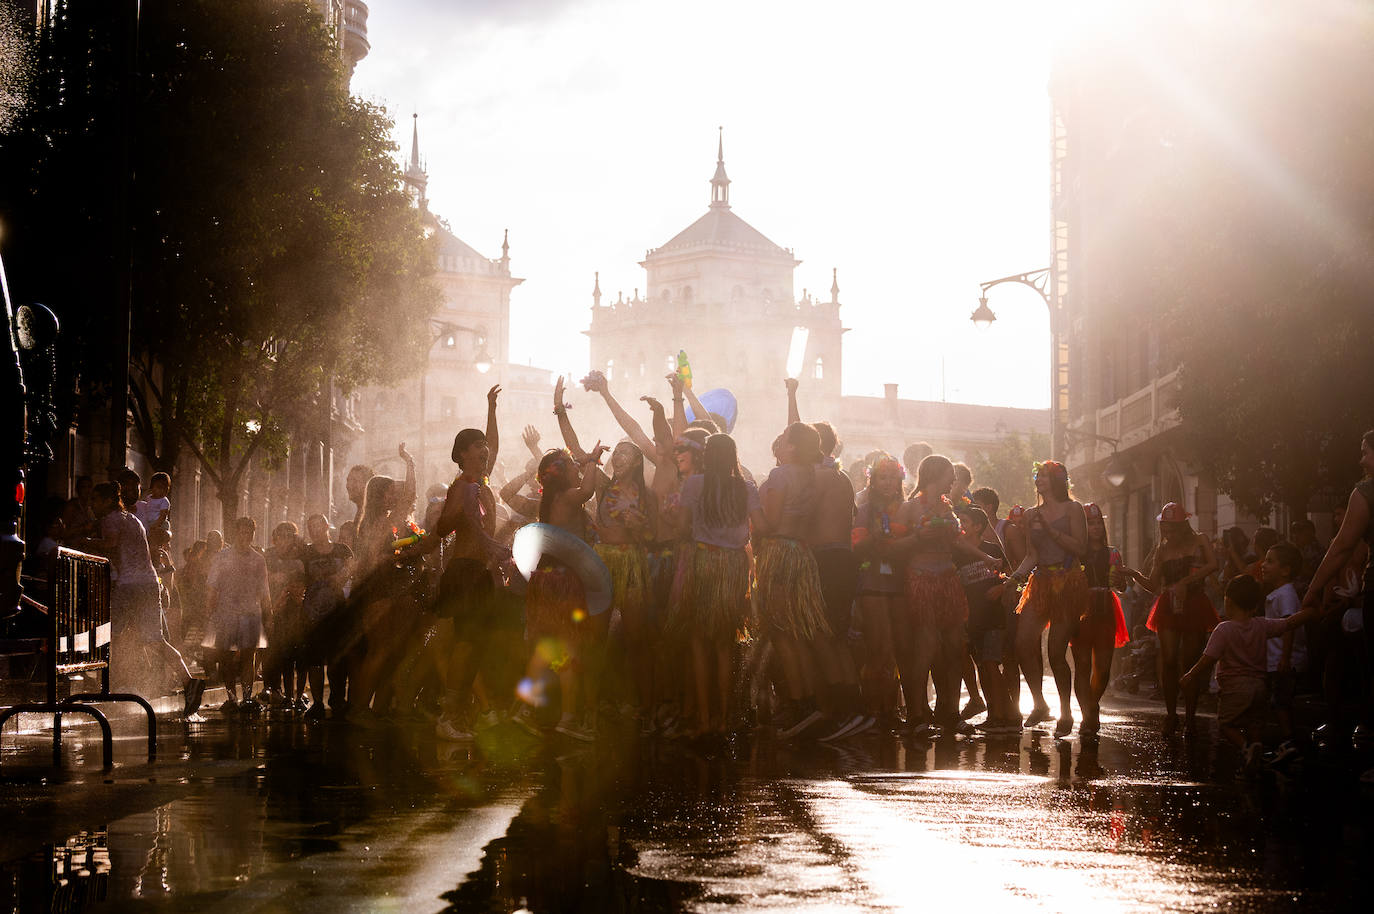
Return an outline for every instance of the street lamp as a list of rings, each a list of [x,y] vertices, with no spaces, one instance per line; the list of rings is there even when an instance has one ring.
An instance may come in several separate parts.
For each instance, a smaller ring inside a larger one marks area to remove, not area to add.
[[[1068,408],[1068,376],[1067,351],[1061,340],[1062,322],[1059,310],[1050,293],[1051,269],[1044,269],[1011,275],[980,283],[979,307],[969,315],[975,326],[986,330],[997,318],[988,305],[987,293],[991,288],[1006,283],[1016,283],[1033,289],[1045,303],[1050,316],[1051,347],[1051,456],[1057,459],[1061,458],[1064,433],[1063,425]]]
[[[1105,442],[1112,446],[1112,454],[1102,475],[1104,480],[1114,489],[1119,489],[1125,482],[1129,474],[1128,464],[1121,459],[1117,451],[1120,440],[1073,428],[1064,428],[1064,435],[1068,438],[1079,438]]]

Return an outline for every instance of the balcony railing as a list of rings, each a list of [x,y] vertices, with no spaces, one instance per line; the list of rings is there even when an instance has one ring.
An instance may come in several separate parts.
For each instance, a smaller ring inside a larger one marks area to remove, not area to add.
[[[1177,426],[1180,421],[1176,400],[1178,385],[1178,370],[1174,371],[1153,380],[1146,386],[1104,408],[1097,410],[1095,416],[1082,417],[1070,428],[1118,441],[1117,450],[1125,450]],[[1085,438],[1075,440],[1070,455],[1070,464],[1076,466],[1108,458],[1113,450],[1110,442]]]

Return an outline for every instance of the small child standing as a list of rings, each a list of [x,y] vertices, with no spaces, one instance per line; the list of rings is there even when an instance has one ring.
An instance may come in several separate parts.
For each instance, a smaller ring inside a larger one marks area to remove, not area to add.
[[[171,531],[168,521],[170,510],[170,475],[164,472],[158,472],[151,476],[147,496],[137,502],[133,512],[143,525],[146,532],[150,534],[157,528],[167,525],[167,529]]]
[[[1301,752],[1293,737],[1292,709],[1298,675],[1307,670],[1307,652],[1306,635],[1302,627],[1288,632],[1279,640],[1270,641],[1267,647],[1267,679],[1271,703],[1278,719],[1282,741],[1276,750],[1272,764],[1283,764]],[[1261,569],[1264,584],[1271,589],[1264,601],[1265,619],[1285,619],[1299,612],[1301,602],[1294,582],[1302,571],[1304,559],[1298,548],[1290,543],[1280,543],[1268,549],[1263,559]]]
[[[1262,600],[1261,585],[1249,575],[1239,575],[1227,584],[1224,600],[1226,618],[1212,631],[1201,658],[1179,681],[1182,689],[1193,690],[1206,681],[1214,664],[1220,689],[1217,714],[1221,735],[1242,751],[1246,769],[1251,769],[1259,762],[1262,748],[1255,734],[1267,703],[1266,673],[1268,640],[1292,631],[1315,615],[1315,609],[1308,609],[1282,619],[1268,619],[1258,615]]]

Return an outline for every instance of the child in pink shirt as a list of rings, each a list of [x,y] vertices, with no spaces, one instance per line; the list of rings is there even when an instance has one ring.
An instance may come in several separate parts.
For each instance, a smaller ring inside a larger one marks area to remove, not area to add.
[[[1269,619],[1257,614],[1263,605],[1263,592],[1259,583],[1249,575],[1240,575],[1230,581],[1225,592],[1225,619],[1211,633],[1202,657],[1179,682],[1184,689],[1194,689],[1207,681],[1212,667],[1216,665],[1219,688],[1218,717],[1221,735],[1242,750],[1247,768],[1257,764],[1262,747],[1251,735],[1267,707],[1268,697],[1266,681],[1268,640],[1281,636],[1303,624],[1316,612],[1313,608],[1282,619]]]

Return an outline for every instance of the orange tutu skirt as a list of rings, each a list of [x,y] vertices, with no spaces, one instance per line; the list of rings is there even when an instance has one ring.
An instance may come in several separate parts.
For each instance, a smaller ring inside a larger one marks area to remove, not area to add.
[[[1060,623],[1079,620],[1087,612],[1089,591],[1086,576],[1081,565],[1075,564],[1070,567],[1037,567],[1031,574],[1017,608],[1017,613],[1024,614],[1029,610],[1042,619]]]
[[[560,564],[547,563],[541,565],[530,577],[526,593],[526,610],[527,636],[532,640],[548,637],[575,640],[586,627],[585,623],[588,618],[584,588],[580,580],[572,570]]]
[[[1131,639],[1118,595],[1108,587],[1089,588],[1088,610],[1080,619],[1078,632],[1072,641],[1086,644],[1092,647],[1124,647]]]

